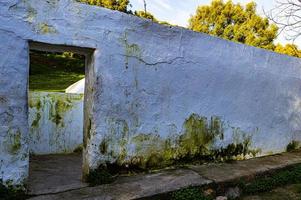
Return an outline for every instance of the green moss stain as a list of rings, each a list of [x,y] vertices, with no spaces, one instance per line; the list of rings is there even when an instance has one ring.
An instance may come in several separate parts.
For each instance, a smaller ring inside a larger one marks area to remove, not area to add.
[[[133,43],[129,43],[128,40],[127,34],[126,32],[122,38],[120,38],[120,41],[124,47],[125,51],[125,66],[127,70],[129,63],[129,58],[132,57],[138,57],[136,58],[141,59],[141,50],[138,44]]]
[[[247,157],[252,157],[258,154],[261,151],[257,149],[252,149],[251,144],[252,138],[239,129],[233,128],[234,142],[224,147],[215,148],[214,144],[218,141],[222,141],[224,138],[225,123],[218,117],[207,118],[196,114],[192,114],[183,122],[183,129],[180,134],[174,133],[165,138],[162,137],[156,133],[142,133],[129,137],[129,128],[126,122],[122,120],[110,121],[111,131],[101,143],[99,148],[101,153],[105,155],[112,156],[117,159],[115,164],[121,167],[128,168],[138,168],[142,170],[163,168],[168,166],[198,162],[199,163],[211,161],[223,161],[237,159],[243,159]],[[112,148],[118,143],[119,150]],[[237,133],[242,135],[240,137],[236,137]],[[127,156],[129,149],[131,156]]]
[[[39,127],[39,123],[41,118],[41,114],[38,112],[37,111],[36,117],[33,121],[31,125],[32,128],[36,128]]]
[[[200,155],[209,153],[211,145],[214,143],[218,136],[221,140],[223,137],[223,129],[221,120],[217,117],[212,117],[209,121],[207,118],[199,116],[195,114],[193,114],[185,121],[184,125],[185,129],[185,133],[181,136],[179,141],[180,145],[181,153],[180,151],[181,156],[191,155],[192,156],[196,155]]]
[[[65,115],[67,111],[71,110],[73,106],[74,99],[72,99],[70,100],[71,97],[62,95],[63,96],[57,95],[52,95],[50,94],[47,96],[51,98],[51,106],[49,115],[49,119],[58,126],[63,127],[64,125],[64,115]]]
[[[111,118],[107,120],[107,121],[109,128],[109,134],[105,135],[99,147],[100,151],[100,153],[104,155],[108,155],[114,158],[115,160],[116,158],[119,165],[124,165],[127,155],[128,151],[129,137],[129,127],[126,121],[126,120]],[[118,144],[118,148],[114,148],[116,144]]]
[[[29,94],[28,105],[30,109],[34,109],[36,111],[32,111],[30,112],[34,112],[36,113],[36,117],[35,118],[32,122],[31,124],[31,128],[37,128],[39,127],[39,123],[41,119],[42,116],[41,115],[42,101],[41,103],[40,97],[36,98],[32,93]]]
[[[140,167],[143,168],[147,169],[154,168],[158,168],[162,167],[167,164],[170,158],[169,155],[164,153],[168,148],[172,149],[169,145],[167,148],[164,146],[165,142],[159,135],[155,134],[138,134],[138,135],[132,138],[131,142],[135,145],[135,149],[137,157],[128,164],[130,165],[134,165],[139,162]]]
[[[35,17],[36,19],[37,13],[37,12],[32,6],[30,2],[26,0],[23,0],[19,2],[18,3],[13,5],[9,7],[9,10],[17,10],[24,6],[26,7],[26,21],[30,22],[31,24],[33,21]]]
[[[188,162],[192,161],[196,159],[204,158],[206,156],[211,156],[212,152],[212,146],[217,139],[223,139],[224,130],[222,121],[217,117],[213,117],[208,120],[207,118],[194,114],[193,114],[188,118],[186,119],[183,125],[184,129],[183,133],[179,135],[174,137],[162,138],[156,134],[140,134],[134,137],[132,140],[136,147],[136,154],[142,157],[142,168],[158,168],[170,165],[176,164],[182,161]]]
[[[46,23],[39,23],[36,28],[37,32],[43,34],[52,34],[57,33],[57,31],[53,26],[49,25]]]
[[[34,8],[30,7],[28,7],[27,12],[27,18],[26,18],[28,22],[32,23],[36,17],[37,16],[37,12]]]
[[[18,153],[20,150],[22,146],[21,136],[22,136],[20,131],[19,130],[15,131],[9,130],[8,133],[8,137],[5,142],[9,153],[14,155]]]
[[[21,146],[21,134],[22,133],[18,132],[14,135],[12,142],[13,141],[11,148],[11,152],[14,154],[15,154],[20,150]]]
[[[30,94],[29,97],[28,106],[31,108],[37,108],[35,109],[40,110],[42,105],[42,103],[40,99],[38,97],[38,99],[33,96]]]
[[[64,129],[65,127],[65,123],[69,123],[69,122],[70,114],[75,105],[79,105],[83,100],[83,95],[72,94],[41,92],[30,92],[28,101],[30,121],[30,138],[37,142],[41,140],[43,136],[45,127],[43,127],[44,125],[54,131],[51,132],[47,131],[46,130],[45,135],[47,132],[49,139],[49,145],[54,147],[63,151],[67,151],[68,149],[67,142],[64,138],[66,137]],[[68,118],[65,117],[68,113]]]
[[[122,121],[121,132],[122,139],[120,141],[120,153],[119,160],[125,160],[127,155],[127,146],[129,138],[129,129],[128,125],[126,121]]]
[[[138,45],[136,44],[130,44],[126,43],[125,47],[126,51],[126,55],[131,56],[129,55],[133,55],[140,56],[140,49]]]

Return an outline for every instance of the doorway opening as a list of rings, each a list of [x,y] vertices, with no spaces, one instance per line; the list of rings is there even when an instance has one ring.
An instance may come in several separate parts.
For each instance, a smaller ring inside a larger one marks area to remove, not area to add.
[[[29,75],[28,98],[29,147],[30,155],[28,188],[30,194],[34,195],[54,193],[87,186],[82,181],[82,152],[84,136],[84,108],[85,75],[88,70],[93,51],[90,49],[66,46],[44,44],[42,43],[31,42],[29,55],[30,61]]]

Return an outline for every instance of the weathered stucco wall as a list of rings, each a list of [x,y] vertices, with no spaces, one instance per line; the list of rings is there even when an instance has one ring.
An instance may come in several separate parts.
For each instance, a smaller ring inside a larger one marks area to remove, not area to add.
[[[29,92],[29,125],[30,129],[29,134],[29,143],[30,153],[37,155],[46,154],[71,153],[82,145],[83,141],[83,94],[71,94],[47,92]]]
[[[0,79],[1,83],[0,94],[1,145],[0,154],[3,159],[0,168],[5,180],[13,180],[15,184],[27,177],[28,157],[28,135],[26,101],[26,86],[28,70],[28,40],[46,43],[77,46],[95,49],[86,71],[85,106],[84,173],[106,162],[112,162],[125,167],[132,166],[143,168],[161,167],[183,161],[187,162],[200,159],[222,159],[234,156],[238,158],[262,155],[284,151],[287,145],[293,140],[301,140],[301,63],[299,59],[231,42],[180,28],[163,26],[128,15],[100,8],[80,4],[67,0],[51,0],[47,1],[33,0],[5,0],[0,2]],[[13,142],[6,142],[11,134],[20,136],[20,144],[18,150],[11,153],[10,149],[15,146]]]

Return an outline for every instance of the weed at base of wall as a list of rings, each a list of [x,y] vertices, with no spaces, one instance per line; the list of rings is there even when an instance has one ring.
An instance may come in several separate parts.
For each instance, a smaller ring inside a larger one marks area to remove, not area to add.
[[[99,168],[92,170],[91,170],[86,179],[89,184],[89,186],[94,186],[106,184],[112,183],[115,180],[116,176],[115,176],[108,171],[105,167],[99,167]]]
[[[9,186],[5,186],[2,180],[0,178],[0,199],[3,200],[23,200],[27,199],[27,197],[26,193],[24,189],[24,187],[20,186],[13,186],[10,184],[6,184]]]
[[[286,150],[287,152],[291,152],[299,149],[300,147],[300,142],[298,141],[293,140],[293,141],[288,144]]]
[[[73,152],[73,153],[77,153],[78,154],[83,152],[83,145],[80,145],[74,149]]]

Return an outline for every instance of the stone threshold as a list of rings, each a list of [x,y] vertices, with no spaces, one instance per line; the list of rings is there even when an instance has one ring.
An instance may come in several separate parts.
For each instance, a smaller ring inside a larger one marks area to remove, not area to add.
[[[192,186],[205,187],[211,185],[223,185],[243,179],[251,180],[253,178],[259,175],[270,173],[301,163],[301,151],[294,152],[286,153],[241,161],[234,161],[230,163],[218,163],[206,164],[198,166],[189,166],[184,169],[164,170],[160,172],[152,174],[144,174],[127,177],[121,177],[113,183],[111,184],[94,187],[88,187],[56,194],[44,195],[29,198],[32,200],[51,200],[68,199],[77,200],[82,199],[105,200],[113,200],[117,199],[124,200],[150,198],[148,197],[158,196]]]

